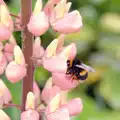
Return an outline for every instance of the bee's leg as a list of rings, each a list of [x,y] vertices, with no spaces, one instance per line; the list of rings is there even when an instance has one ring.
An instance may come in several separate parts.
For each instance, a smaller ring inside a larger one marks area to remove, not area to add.
[[[70,68],[68,68],[66,74],[72,74],[72,69]]]
[[[74,80],[78,80],[77,79],[76,75],[72,75],[71,80],[72,78],[71,82],[73,83]]]
[[[67,70],[66,74],[70,74],[70,70]]]
[[[75,80],[75,75],[73,75],[71,79],[74,80]]]

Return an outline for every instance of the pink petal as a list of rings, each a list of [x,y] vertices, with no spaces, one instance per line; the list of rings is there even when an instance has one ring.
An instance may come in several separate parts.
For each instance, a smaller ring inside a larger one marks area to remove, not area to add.
[[[0,56],[0,75],[3,74],[7,64],[7,61],[4,55],[2,53]]]
[[[60,87],[62,91],[63,89],[64,91],[67,90],[74,88],[78,85],[78,81],[74,80],[72,80],[70,76],[63,73],[56,73],[58,72],[54,73],[56,72],[52,73],[53,84],[54,84]]]
[[[38,46],[34,46],[33,55],[34,57],[39,58],[43,56],[45,51],[43,47],[39,45],[40,46],[36,45]]]
[[[13,53],[5,53],[4,51],[4,55],[8,62],[14,61],[13,60]]]
[[[4,103],[7,104],[11,101],[12,101],[12,97],[10,92],[7,88],[4,95]]]
[[[20,12],[18,15],[20,18],[16,18],[15,21],[15,26],[18,31],[20,31],[22,27],[21,28],[21,17]]]
[[[2,0],[0,0],[0,4],[3,3],[5,2]]]
[[[82,102],[80,98],[75,98],[77,99],[74,99],[70,101],[66,104],[61,107],[63,108],[67,108],[69,111],[70,116],[74,116],[79,114],[82,110],[83,107]]]
[[[67,101],[68,95],[68,91],[61,91],[60,94],[60,99],[61,97],[60,104],[61,105],[66,104],[68,100]]]
[[[14,45],[10,44],[11,43],[6,43],[4,49],[4,51],[9,53],[13,53],[14,49]]]
[[[77,55],[77,51],[76,44],[75,43],[71,43],[70,45],[64,47],[62,51],[67,47],[72,45],[71,51],[69,57],[68,58],[69,60],[73,60],[76,56]]]
[[[48,1],[45,6],[43,10],[48,17],[50,17],[52,12],[53,12],[54,6],[56,4],[60,2],[62,0],[48,0]]]
[[[54,56],[50,58],[47,58],[43,60],[43,64],[44,68],[51,72],[60,72],[65,73],[67,69],[67,67],[66,60],[58,55],[56,56]]]
[[[63,48],[65,39],[65,35],[63,34],[61,34],[58,38],[59,40],[57,49],[57,53],[61,52],[61,51]]]
[[[50,17],[51,14],[54,7],[54,2],[53,4],[52,0],[51,1],[49,0],[46,4],[43,10],[48,17]]]
[[[3,50],[4,47],[1,41],[0,43],[0,51]]]
[[[74,11],[64,16],[64,18],[56,21],[57,22],[52,23],[52,28],[56,31],[60,32],[61,33],[65,33],[63,34],[78,32],[82,26],[82,19],[78,12],[79,11]]]
[[[0,98],[0,103],[8,104],[12,99],[12,98],[11,94],[9,90],[5,84],[2,80],[1,78],[0,81],[0,95],[1,93]],[[2,94],[3,94],[3,95],[2,96]]]
[[[50,1],[54,3],[54,4],[58,4],[61,0],[48,0]]]
[[[68,109],[58,109],[57,111],[48,115],[47,116],[47,120],[70,120],[69,116],[69,112]]]
[[[14,45],[10,44],[11,43],[6,43],[4,49],[4,54],[8,62],[11,62],[13,59],[13,57]]]
[[[1,30],[0,35],[0,41],[7,40],[10,38],[12,32],[7,28],[4,24],[0,23],[0,32]]]
[[[34,92],[36,103],[35,101],[36,106],[39,104],[40,100],[40,90],[36,82],[37,81],[34,81],[33,88],[33,94]]]
[[[29,109],[29,110],[26,111],[21,113],[21,120],[39,120],[39,115],[37,111]]]
[[[48,30],[49,26],[49,24],[48,19],[44,12],[41,12],[37,15],[32,15],[28,24],[28,30],[36,36],[39,36],[43,34]]]
[[[53,88],[44,88],[41,95],[41,99],[45,101],[47,103],[49,103],[59,92],[60,94],[60,88],[56,86],[51,87]]]
[[[18,64],[17,64],[13,61],[14,62],[10,62],[6,68],[5,75],[6,73],[6,76],[11,83],[15,83],[19,81],[25,77],[26,73],[26,68],[25,67]]]
[[[49,17],[50,21],[51,26],[54,22],[56,22],[57,19],[55,10],[53,9],[50,15],[50,19]]]
[[[40,66],[42,63],[42,56],[44,55],[45,51],[42,45],[41,45],[39,40],[41,39],[38,39],[37,41],[36,39],[33,45],[33,60],[35,61],[33,61],[36,66]]]

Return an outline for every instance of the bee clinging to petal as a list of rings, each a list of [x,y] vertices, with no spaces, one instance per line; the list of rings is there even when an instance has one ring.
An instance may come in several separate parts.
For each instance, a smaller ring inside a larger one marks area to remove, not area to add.
[[[67,70],[66,74],[69,75],[71,75],[72,79],[75,80],[82,80],[80,81],[86,80],[88,76],[88,72],[95,72],[95,70],[89,66],[86,65],[81,62],[80,60],[75,59],[73,60],[67,60]]]

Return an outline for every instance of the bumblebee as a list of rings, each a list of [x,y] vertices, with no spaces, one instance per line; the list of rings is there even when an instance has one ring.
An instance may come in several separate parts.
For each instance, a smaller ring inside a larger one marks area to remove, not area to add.
[[[71,75],[72,79],[75,80],[79,80],[83,81],[87,79],[88,75],[88,72],[95,72],[94,69],[82,63],[80,60],[75,59],[73,60],[67,60],[67,70],[66,74],[69,75]]]

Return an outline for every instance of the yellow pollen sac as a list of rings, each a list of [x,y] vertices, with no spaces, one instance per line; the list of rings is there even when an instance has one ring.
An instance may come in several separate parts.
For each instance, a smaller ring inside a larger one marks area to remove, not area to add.
[[[82,72],[81,70],[80,75],[83,76],[88,72],[85,70],[83,71]]]
[[[73,60],[70,60],[70,68],[72,66],[73,62]]]

